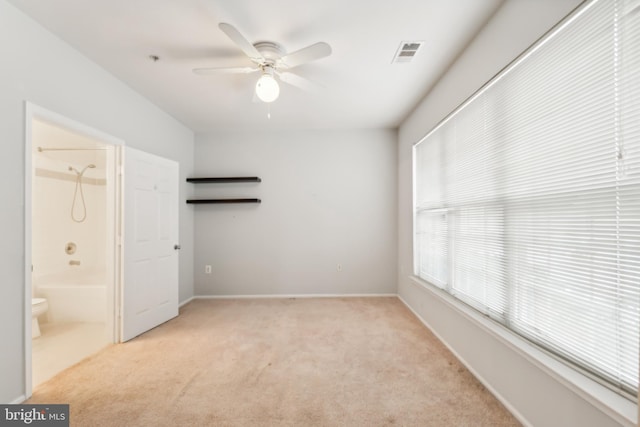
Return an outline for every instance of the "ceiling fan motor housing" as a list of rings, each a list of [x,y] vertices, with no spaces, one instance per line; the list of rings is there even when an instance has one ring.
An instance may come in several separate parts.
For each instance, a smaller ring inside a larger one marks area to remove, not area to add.
[[[285,53],[284,49],[278,44],[273,42],[263,41],[262,42],[258,42],[253,45],[263,57],[265,60],[265,64],[274,65]]]

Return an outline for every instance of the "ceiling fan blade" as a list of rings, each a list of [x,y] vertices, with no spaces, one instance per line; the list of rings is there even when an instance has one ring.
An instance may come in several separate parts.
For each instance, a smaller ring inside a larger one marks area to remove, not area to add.
[[[284,56],[281,59],[282,64],[287,68],[291,68],[328,56],[333,52],[331,48],[327,43],[319,42]]]
[[[258,63],[264,61],[263,57],[260,53],[236,28],[229,24],[225,23],[220,23],[219,28],[253,61]]]
[[[205,75],[228,74],[245,74],[253,72],[260,70],[260,67],[227,67],[225,68],[199,68],[193,69],[193,73],[200,75]]]
[[[303,90],[310,92],[316,92],[324,87],[317,83],[311,81],[296,74],[289,72],[278,72],[277,74],[280,78],[281,81],[288,84]]]

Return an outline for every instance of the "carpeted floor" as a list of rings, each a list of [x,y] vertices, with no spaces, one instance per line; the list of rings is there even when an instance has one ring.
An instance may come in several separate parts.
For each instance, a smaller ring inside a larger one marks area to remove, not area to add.
[[[508,412],[396,298],[323,298],[309,299],[196,300],[181,308],[180,316],[125,344],[113,345],[73,366],[39,387],[27,403],[70,403],[71,426],[448,426],[520,426]]]

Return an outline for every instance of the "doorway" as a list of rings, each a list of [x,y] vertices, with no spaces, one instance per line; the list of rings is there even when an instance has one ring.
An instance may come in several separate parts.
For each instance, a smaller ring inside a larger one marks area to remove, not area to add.
[[[31,395],[32,389],[61,371],[119,339],[116,313],[119,273],[119,259],[116,228],[120,206],[116,171],[121,141],[34,105],[28,103],[26,122],[26,175],[25,199],[27,231],[25,238],[26,254],[25,289],[26,317],[25,321],[26,379],[27,396]]]

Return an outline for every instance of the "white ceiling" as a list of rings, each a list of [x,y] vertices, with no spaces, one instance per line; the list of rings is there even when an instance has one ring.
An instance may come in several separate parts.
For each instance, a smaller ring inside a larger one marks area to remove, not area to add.
[[[379,128],[396,128],[433,85],[499,6],[503,0],[394,0],[382,1],[360,0],[102,0],[9,0],[15,5],[88,57],[187,126],[197,132],[240,129]],[[271,119],[267,118],[267,104],[252,101],[257,74],[199,76],[192,73],[193,68],[250,65],[245,56],[218,27],[219,22],[232,23],[250,42],[265,41],[279,42],[289,53],[322,40],[332,47],[333,55],[294,69],[299,75],[325,86],[313,94],[282,83],[280,98],[270,105]],[[412,63],[391,64],[401,41],[425,41]],[[151,61],[150,55],[160,56],[159,62]]]

